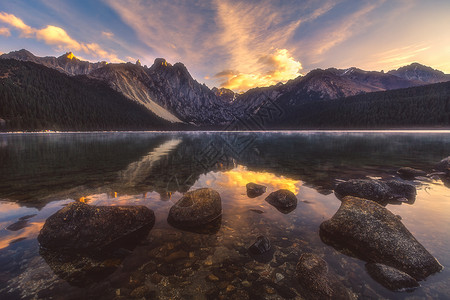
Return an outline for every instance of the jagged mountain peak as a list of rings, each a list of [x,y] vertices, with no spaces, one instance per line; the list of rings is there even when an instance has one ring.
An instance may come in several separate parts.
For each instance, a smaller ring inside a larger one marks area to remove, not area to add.
[[[392,70],[387,73],[404,79],[420,81],[426,83],[434,83],[450,81],[450,74],[446,74],[443,72],[424,65],[416,62],[409,65],[401,67],[396,70]]]
[[[151,70],[152,69],[163,67],[169,67],[171,66],[170,63],[167,62],[166,59],[162,58],[157,58],[154,60],[154,64],[151,66]]]

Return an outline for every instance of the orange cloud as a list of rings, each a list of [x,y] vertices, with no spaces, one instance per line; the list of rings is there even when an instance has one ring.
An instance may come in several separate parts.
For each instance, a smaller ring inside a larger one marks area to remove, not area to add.
[[[81,49],[81,44],[76,41],[69,36],[65,30],[59,27],[49,25],[42,29],[36,31],[36,36],[37,40],[43,40],[46,44],[51,45],[55,45],[63,49],[69,49],[77,51]]]
[[[21,31],[21,37],[32,37],[34,34],[36,30],[29,26],[25,24],[22,20],[11,14],[9,14],[4,12],[0,12],[0,21],[18,29]]]
[[[11,35],[9,28],[0,28],[0,35],[8,37]]]
[[[21,31],[20,37],[29,38],[34,38],[40,41],[44,41],[48,45],[56,46],[58,50],[81,51],[89,55],[91,55],[97,58],[104,59],[114,62],[123,62],[116,55],[105,50],[99,45],[96,43],[82,43],[75,40],[62,28],[48,24],[45,28],[39,29],[33,28],[27,25],[19,18],[14,15],[3,12],[0,12],[0,21],[9,25]],[[4,35],[9,33],[9,29],[7,27]]]
[[[295,78],[301,75],[299,72],[302,68],[301,63],[290,56],[288,49],[277,49],[274,54],[266,55],[262,56],[257,60],[258,64],[258,69],[250,73],[246,73],[230,70],[225,70],[216,74],[215,77],[222,81],[220,86],[237,91],[243,91],[251,88],[263,86],[269,86]]]

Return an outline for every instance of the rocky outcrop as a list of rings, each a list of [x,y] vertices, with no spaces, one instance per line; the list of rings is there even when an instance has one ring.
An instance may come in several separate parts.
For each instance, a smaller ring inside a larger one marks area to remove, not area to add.
[[[381,204],[384,205],[392,201],[396,201],[413,203],[415,201],[416,193],[416,188],[411,184],[401,181],[394,180],[384,181],[368,179],[354,179],[338,184],[335,189],[336,195],[340,198],[347,196],[352,196],[372,200]]]
[[[93,206],[79,202],[73,202],[49,217],[46,221],[38,237],[38,240],[41,246],[46,249],[74,252],[81,251],[89,251],[102,249],[140,230],[153,226],[155,219],[153,211],[144,206]]]
[[[402,178],[408,180],[409,180],[413,179],[417,177],[426,176],[427,174],[426,172],[421,170],[408,167],[403,167],[397,170],[397,174]]]
[[[329,271],[327,263],[318,255],[311,253],[303,253],[300,257],[296,267],[296,277],[301,287],[301,295],[306,299],[354,299],[350,291],[346,289],[334,273]]]
[[[296,208],[297,204],[297,199],[294,193],[286,189],[280,189],[280,190],[273,192],[266,197],[265,201],[272,205],[276,208],[281,212],[286,214],[292,211]]]
[[[371,277],[385,287],[391,290],[396,291],[401,291],[413,289],[421,285],[412,277],[406,273],[392,267],[377,263],[366,263],[366,268]]]
[[[202,226],[211,223],[220,218],[222,213],[221,199],[218,192],[209,188],[201,188],[187,193],[171,207],[168,217],[168,222],[176,227],[185,228],[193,228]]]
[[[352,197],[344,197],[342,201],[340,208],[331,219],[324,222],[320,225],[320,236],[325,243],[330,244],[338,249],[346,249],[352,252],[356,256],[368,262],[372,262],[384,264],[400,270],[408,274],[418,280],[424,279],[428,276],[441,270],[442,266],[438,262],[414,237],[396,216],[388,210],[374,201]]]
[[[259,196],[265,193],[266,191],[266,186],[257,184],[255,183],[251,182],[246,185],[247,192],[247,196],[250,198],[254,198]]]

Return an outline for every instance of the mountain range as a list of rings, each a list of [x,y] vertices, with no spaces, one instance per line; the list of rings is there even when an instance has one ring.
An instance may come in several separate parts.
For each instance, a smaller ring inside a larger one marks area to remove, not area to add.
[[[22,79],[15,75],[19,71],[24,76],[38,65],[55,70],[64,78],[55,89],[62,89],[69,85],[78,85],[81,90],[85,86],[89,87],[101,85],[103,89],[110,89],[117,99],[123,97],[139,106],[132,108],[150,113],[152,120],[164,127],[170,128],[186,126],[190,128],[262,129],[269,124],[296,124],[301,127],[301,123],[293,122],[306,107],[319,103],[323,106],[336,106],[336,100],[348,97],[357,97],[376,92],[383,92],[417,87],[419,95],[422,87],[432,84],[450,81],[450,75],[423,65],[416,63],[387,72],[365,71],[357,68],[339,69],[334,68],[313,70],[304,76],[300,76],[287,82],[268,87],[255,88],[243,93],[237,93],[224,88],[209,88],[193,79],[185,66],[181,63],[171,64],[162,58],[156,58],[152,67],[142,66],[140,62],[133,63],[111,64],[104,62],[93,63],[80,60],[70,52],[58,57],[38,57],[23,49],[1,55],[0,66],[4,66],[0,81],[9,80],[10,87],[5,93],[24,93],[24,89],[31,89],[20,84]],[[15,112],[0,111],[0,118],[7,122]],[[43,81],[48,79],[39,78],[40,85],[33,88],[40,91],[39,96],[50,92],[42,89]],[[231,128],[229,124],[236,124],[237,119],[241,128]],[[15,66],[11,60],[23,63]],[[260,128],[253,127],[251,123],[256,123]],[[449,125],[444,122],[435,125]],[[437,90],[445,92],[441,86]],[[69,124],[58,128],[68,128]],[[288,115],[291,120],[285,120]]]

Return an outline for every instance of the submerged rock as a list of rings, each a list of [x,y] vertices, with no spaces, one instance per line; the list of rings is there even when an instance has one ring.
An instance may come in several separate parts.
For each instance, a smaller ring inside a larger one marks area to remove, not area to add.
[[[286,214],[292,211],[296,208],[297,204],[297,199],[294,193],[286,189],[281,189],[274,192],[273,192],[266,197],[265,201],[272,205],[276,208],[281,212]]]
[[[248,248],[248,251],[251,257],[257,261],[264,263],[270,262],[272,260],[274,251],[273,250],[271,246],[270,240],[267,237],[263,236],[259,236],[255,242]]]
[[[426,172],[421,170],[408,167],[403,167],[399,169],[398,168],[397,173],[401,178],[409,180],[409,179],[413,179],[417,177],[426,176],[427,174]]]
[[[449,157],[442,159],[435,167],[435,169],[441,172],[443,172],[448,176],[450,176],[450,155]]]
[[[347,196],[352,196],[366,199],[374,201],[384,205],[392,201],[397,201],[413,203],[415,201],[416,193],[416,189],[414,185],[404,182],[396,180],[383,181],[368,179],[354,179],[338,184],[335,189],[336,195],[340,198]]]
[[[262,254],[268,252],[271,248],[270,240],[267,237],[263,236],[259,236],[255,242],[256,243],[252,244],[249,248],[249,251],[255,254]]]
[[[406,273],[389,266],[383,264],[377,263],[369,263],[365,265],[370,276],[375,280],[385,287],[391,290],[396,291],[400,291],[413,289],[420,286],[418,282],[412,277]]]
[[[221,199],[218,192],[209,188],[203,188],[188,192],[170,208],[168,218],[168,222],[174,226],[183,228],[185,227],[190,228],[202,226],[213,222],[220,219],[222,212]]]
[[[47,219],[38,237],[39,244],[46,249],[74,251],[89,251],[106,247],[119,240],[144,228],[153,226],[155,219],[153,211],[144,206],[93,206],[79,202],[74,202],[61,209]]]
[[[300,285],[301,285],[302,295],[305,299],[353,299],[352,295],[339,280],[334,273],[329,272],[327,263],[322,258],[315,254],[311,253],[303,253],[300,257],[296,267],[296,277]]]
[[[250,198],[254,198],[263,194],[266,192],[266,186],[257,184],[252,182],[251,182],[246,185],[247,191],[247,196]]]
[[[345,249],[350,251],[356,256],[368,262],[380,263],[394,267],[409,274],[417,280],[421,280],[434,273],[439,271],[443,268],[439,263],[414,237],[396,216],[384,207],[372,201],[348,196],[342,199],[341,206],[332,218],[324,222],[320,226],[320,236],[325,243],[333,245],[336,249]]]

